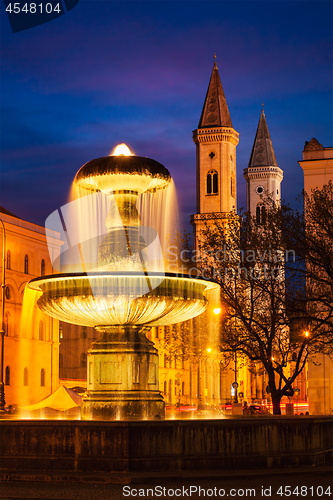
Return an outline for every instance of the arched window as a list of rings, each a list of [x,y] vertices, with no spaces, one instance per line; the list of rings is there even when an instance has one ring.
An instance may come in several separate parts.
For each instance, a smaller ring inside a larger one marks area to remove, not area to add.
[[[207,194],[218,194],[218,174],[216,171],[212,170],[208,172],[206,182]]]
[[[5,385],[10,385],[10,367],[8,366],[6,366],[5,371]]]
[[[63,337],[63,326],[61,325],[59,325],[59,338],[62,339]]]
[[[80,335],[82,339],[86,339],[87,337],[87,327],[85,326],[81,326],[81,335]]]
[[[87,366],[87,357],[86,353],[82,353],[80,357],[80,367],[82,368],[86,368]]]
[[[44,341],[44,322],[41,320],[39,323],[39,340]]]
[[[175,380],[174,385],[174,394],[177,395],[177,390],[178,380]]]
[[[256,220],[257,224],[260,224],[261,216],[261,206],[259,205],[257,205],[256,210]]]
[[[265,206],[261,205],[257,205],[256,210],[256,220],[257,224],[265,224],[266,220],[266,211]]]
[[[167,393],[167,381],[164,381],[164,395],[168,394]]]
[[[168,355],[164,354],[164,366],[166,369],[167,365],[167,356]]]
[[[265,224],[266,222],[266,210],[265,206],[262,206],[261,214],[262,220],[262,224]]]
[[[11,254],[10,250],[7,250],[7,269],[10,270],[11,268]]]
[[[5,288],[5,296],[8,301],[11,297],[11,292],[9,287],[7,285]]]
[[[44,276],[45,274],[45,261],[43,258],[41,261],[41,276]]]
[[[24,272],[25,274],[29,274],[29,259],[27,254],[26,253],[24,260]]]
[[[45,385],[45,369],[43,368],[41,369],[40,378],[40,383],[41,387],[44,387]]]
[[[208,174],[207,177],[207,194],[211,194],[212,192],[212,181],[211,174]]]
[[[185,383],[183,380],[182,385],[182,392],[181,393],[183,397],[185,394]]]
[[[168,388],[169,390],[168,389],[169,400],[171,403],[172,395],[172,381],[170,378],[169,382],[169,386]]]
[[[62,368],[63,366],[63,356],[60,352],[59,357],[59,368]]]
[[[24,386],[28,386],[29,384],[28,369],[26,366],[24,369],[23,380],[23,384]]]

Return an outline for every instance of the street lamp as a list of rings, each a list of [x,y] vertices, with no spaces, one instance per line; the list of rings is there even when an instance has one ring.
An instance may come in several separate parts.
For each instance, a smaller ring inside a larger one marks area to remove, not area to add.
[[[6,235],[4,222],[0,219],[3,229],[3,247],[2,270],[2,286],[1,284],[2,292],[2,297],[1,320],[1,343],[0,366],[0,413],[5,413],[5,401],[4,378],[4,348],[5,326],[5,269],[6,247]]]

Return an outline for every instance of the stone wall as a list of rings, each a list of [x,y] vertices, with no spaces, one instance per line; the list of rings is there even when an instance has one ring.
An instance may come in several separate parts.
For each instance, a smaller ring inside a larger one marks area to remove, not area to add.
[[[332,459],[333,441],[333,417],[310,417],[242,417],[230,419],[181,421],[141,422],[69,421],[1,421],[1,474],[28,471],[38,471],[83,473],[100,472],[162,472],[273,468],[293,466],[312,465],[328,462]]]

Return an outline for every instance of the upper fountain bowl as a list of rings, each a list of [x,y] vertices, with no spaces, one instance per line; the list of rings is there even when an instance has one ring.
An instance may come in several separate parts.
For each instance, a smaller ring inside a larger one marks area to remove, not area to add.
[[[97,327],[103,326],[126,325],[158,326],[169,325],[188,320],[201,314],[206,309],[208,302],[206,296],[208,290],[218,289],[219,285],[215,282],[210,280],[172,273],[151,273],[121,272],[94,272],[90,273],[71,273],[46,276],[35,278],[29,282],[28,287],[42,293],[37,303],[40,309],[47,314],[59,320],[79,325]]]
[[[160,163],[152,159],[144,157],[136,156],[113,155],[99,158],[90,161],[83,165],[76,175],[74,183],[87,190],[94,191],[101,191],[108,195],[118,191],[134,191],[139,195],[148,191],[152,192],[165,187],[170,183],[171,177],[169,171]]]

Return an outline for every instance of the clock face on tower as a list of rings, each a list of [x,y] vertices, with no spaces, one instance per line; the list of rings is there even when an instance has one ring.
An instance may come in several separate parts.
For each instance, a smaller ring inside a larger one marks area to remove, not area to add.
[[[259,194],[263,194],[265,190],[266,189],[262,186],[257,186],[256,189],[256,193]]]

